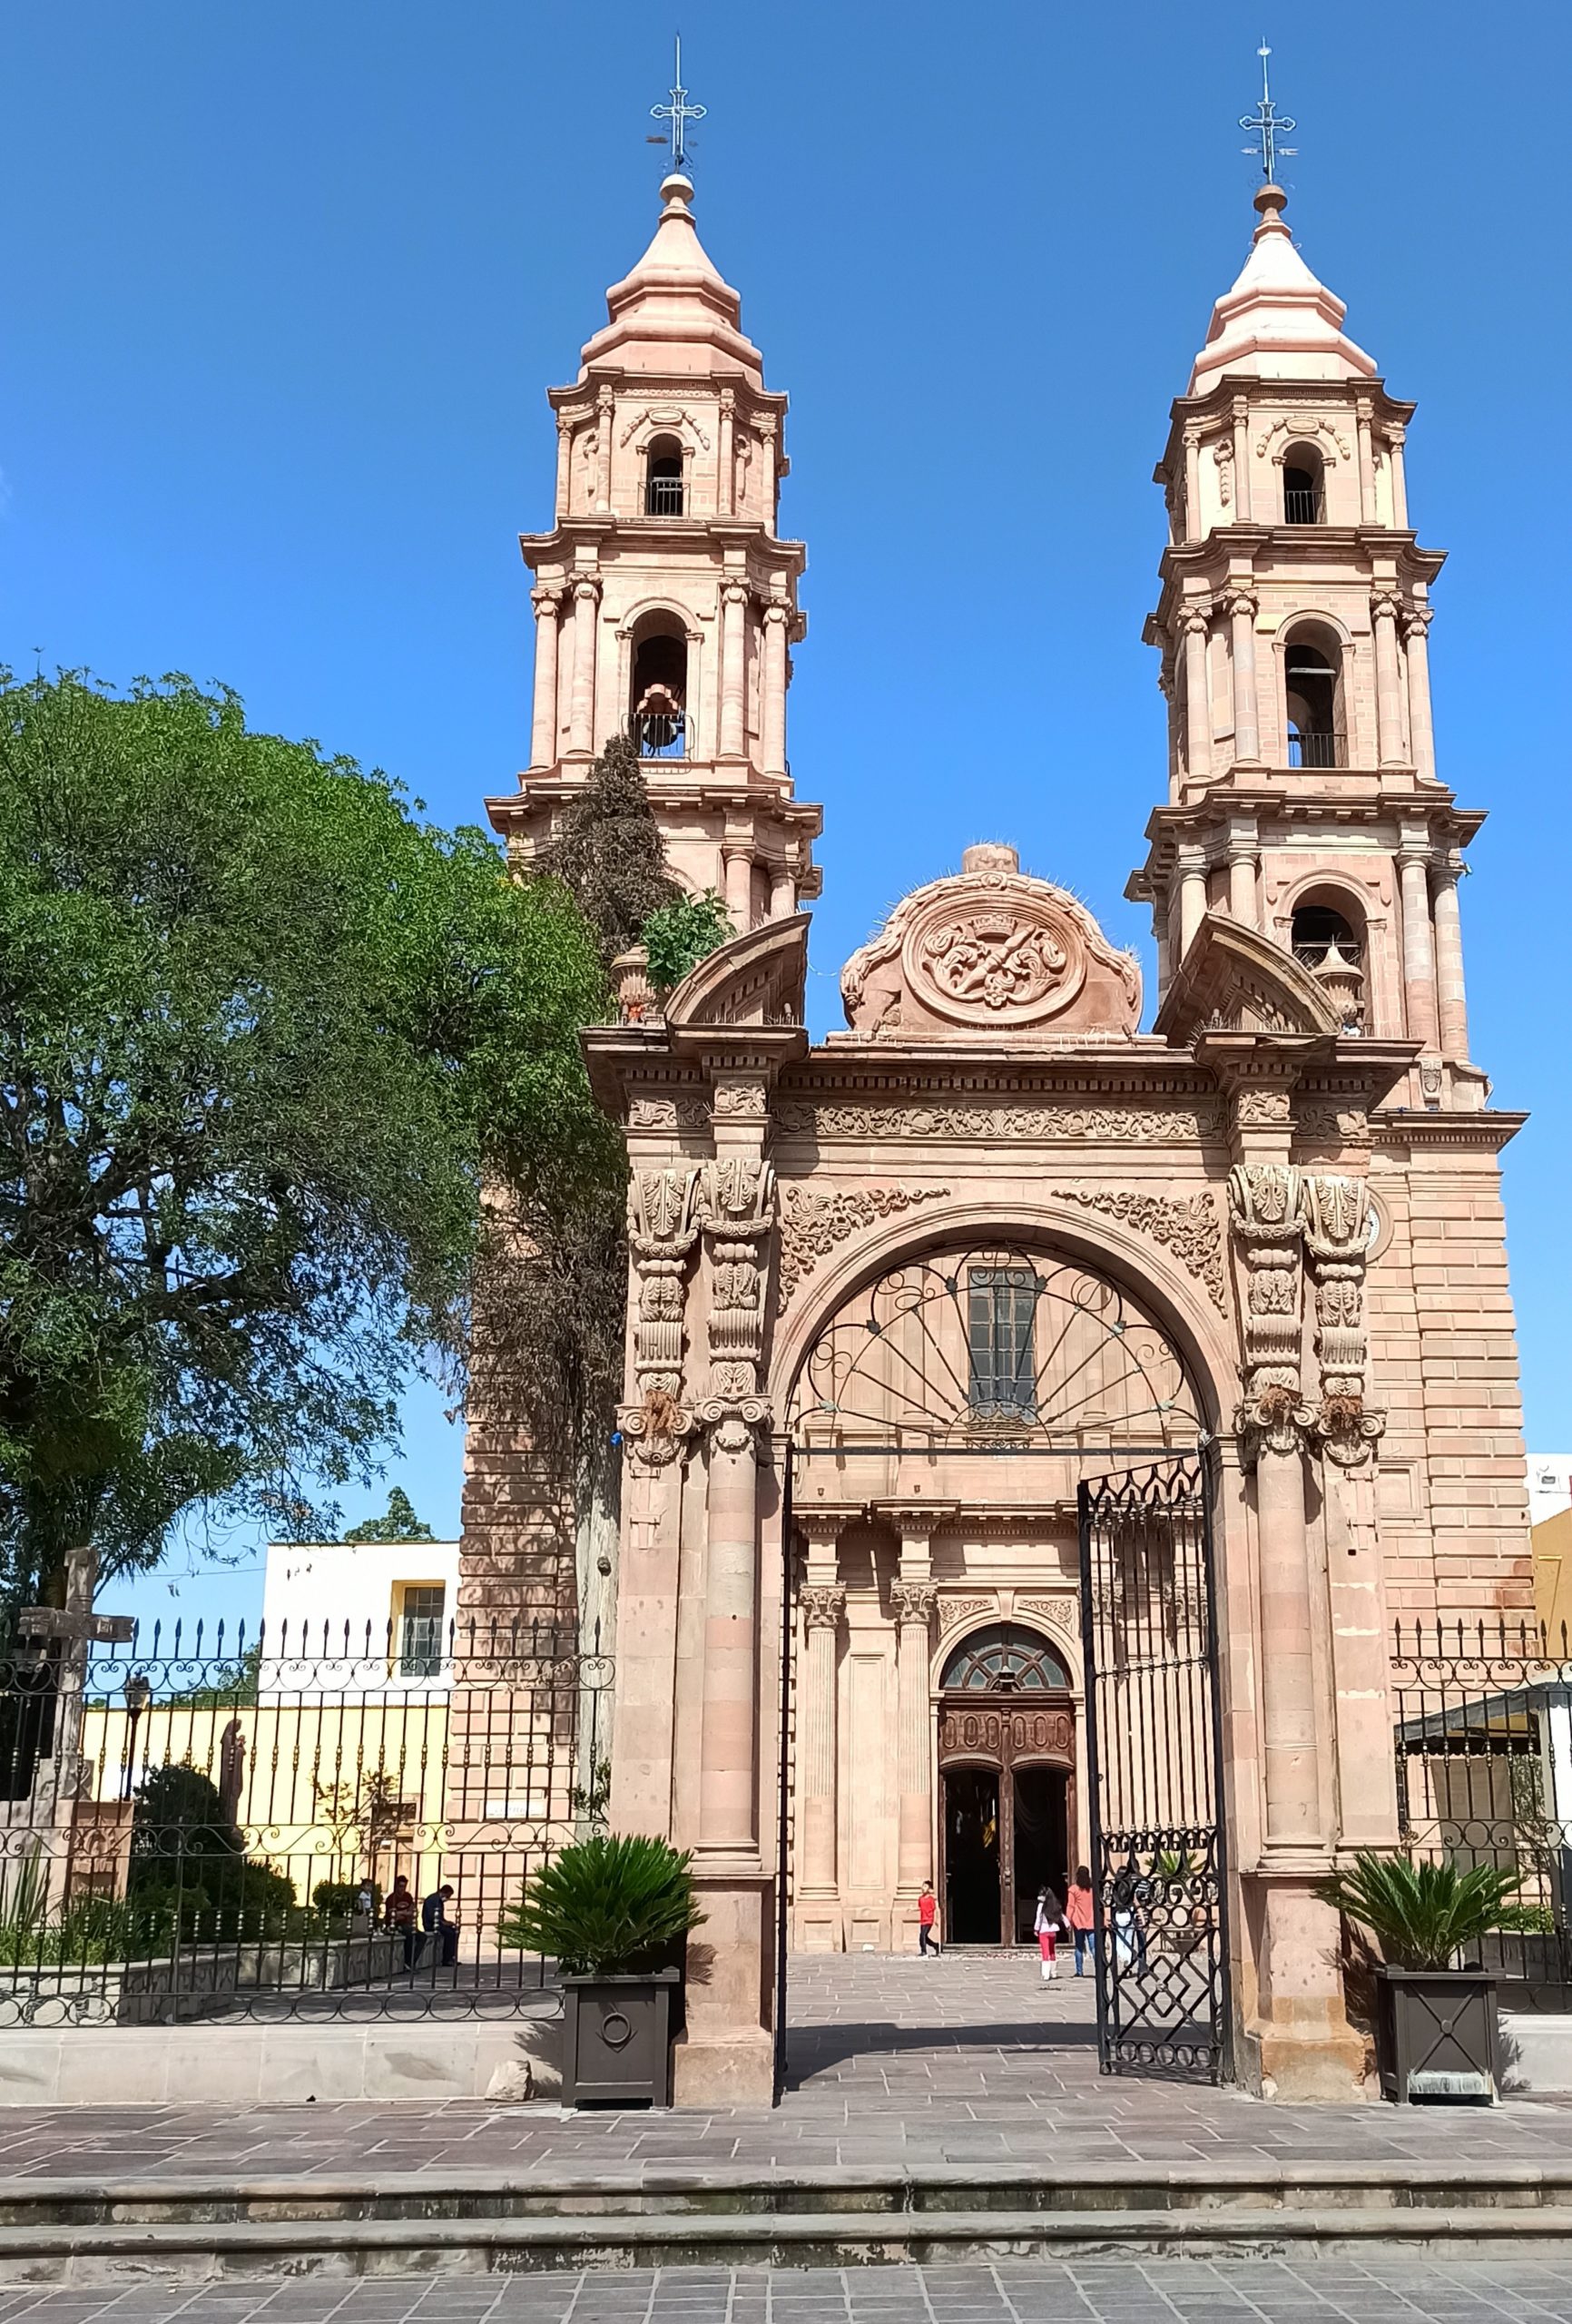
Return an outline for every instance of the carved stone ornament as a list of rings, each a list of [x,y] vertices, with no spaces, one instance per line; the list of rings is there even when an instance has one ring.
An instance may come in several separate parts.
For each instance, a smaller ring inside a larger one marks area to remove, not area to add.
[[[1251,1127],[1275,1127],[1288,1124],[1292,1118],[1291,1094],[1284,1086],[1264,1085],[1241,1088],[1235,1099],[1235,1118],[1240,1125]]]
[[[662,1466],[674,1458],[692,1425],[680,1403],[684,1357],[685,1261],[698,1236],[697,1198],[699,1173],[694,1168],[669,1167],[634,1172],[628,1193],[628,1236],[638,1286],[634,1328],[634,1372],[641,1401],[619,1414],[623,1439],[635,1462]]]
[[[848,961],[840,980],[848,1023],[869,1032],[1028,1031],[1041,1028],[1134,1031],[1140,1013],[1140,977],[1134,954],[1115,952],[1084,906],[1066,891],[1015,870],[1013,851],[968,849],[966,868],[956,876],[926,884],[900,901],[879,933]]]
[[[1242,1305],[1243,1400],[1234,1417],[1246,1466],[1253,1465],[1262,1447],[1290,1453],[1301,1444],[1314,1418],[1301,1393],[1302,1225],[1299,1172],[1286,1164],[1261,1163],[1234,1166],[1228,1181],[1231,1227],[1245,1277]]]
[[[946,1635],[958,1628],[993,1615],[997,1611],[996,1600],[992,1595],[952,1598],[944,1600],[939,1608],[941,1635]]]
[[[1369,1112],[1360,1104],[1339,1104],[1330,1099],[1302,1099],[1293,1108],[1293,1133],[1295,1140],[1309,1145],[1367,1147],[1372,1143]]]
[[[1078,1641],[1080,1634],[1080,1604],[1078,1593],[1066,1592],[1051,1598],[1024,1597],[1017,1599],[1016,1611],[1021,1618],[1040,1623],[1072,1641]]]
[[[837,1629],[844,1614],[846,1591],[843,1586],[813,1583],[802,1585],[798,1593],[805,1629]]]
[[[1218,441],[1214,447],[1213,456],[1218,473],[1218,488],[1221,504],[1225,508],[1231,505],[1233,497],[1233,452],[1232,442],[1226,438]]]
[[[913,1188],[880,1187],[820,1194],[797,1186],[787,1186],[781,1196],[781,1250],[777,1292],[777,1312],[782,1312],[820,1260],[853,1234],[925,1202],[948,1196],[948,1187]]]
[[[1366,1265],[1371,1239],[1371,1203],[1365,1181],[1333,1174],[1306,1174],[1300,1182],[1304,1245],[1315,1294],[1315,1349],[1320,1368],[1321,1404],[1313,1427],[1328,1458],[1345,1469],[1363,1465],[1384,1430],[1384,1417],[1365,1408],[1367,1352],[1363,1306]]]
[[[855,1142],[938,1138],[971,1146],[1021,1140],[1189,1146],[1220,1137],[1223,1127],[1218,1102],[1092,1104],[1069,1099],[1011,1105],[985,1105],[966,1100],[919,1106],[787,1100],[776,1102],[774,1126],[780,1134],[806,1133],[821,1141],[850,1140]]]
[[[1203,1283],[1218,1311],[1225,1310],[1223,1246],[1222,1230],[1213,1199],[1204,1191],[1187,1198],[1160,1196],[1132,1189],[1055,1189],[1062,1198],[1118,1219],[1171,1249],[1194,1276]]]
[[[767,1087],[761,1079],[720,1079],[714,1088],[713,1112],[717,1118],[762,1119],[769,1110]]]
[[[711,1395],[698,1409],[698,1417],[712,1429],[714,1442],[722,1451],[737,1452],[752,1443],[754,1430],[770,1422],[770,1405],[757,1390],[765,1332],[764,1285],[775,1219],[775,1174],[771,1164],[746,1157],[732,1157],[704,1164],[700,1173],[699,1206],[710,1259],[708,1332]]]
[[[931,1621],[937,1603],[937,1588],[930,1582],[905,1581],[898,1581],[891,1585],[891,1605],[898,1624],[918,1626],[927,1629]]]
[[[708,1102],[702,1097],[684,1096],[635,1096],[629,1105],[629,1127],[635,1129],[677,1131],[707,1129],[711,1119]]]

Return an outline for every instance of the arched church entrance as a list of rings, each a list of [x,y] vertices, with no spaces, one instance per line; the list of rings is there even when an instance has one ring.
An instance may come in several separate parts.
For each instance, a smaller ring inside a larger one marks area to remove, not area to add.
[[[973,1633],[946,1657],[940,1674],[938,1726],[939,1894],[944,1937],[950,1945],[1027,1943],[1033,1935],[1036,1898],[1045,1886],[1063,1898],[1071,1871],[1075,1828],[1075,1709],[1068,1675],[1044,1636],[1006,1621]]]
[[[978,1946],[1030,1945],[1039,1890],[1063,1895],[1078,1863],[1094,1867],[1098,2045],[1106,2071],[1154,2068],[1221,2079],[1228,2049],[1218,1677],[1204,1412],[1191,1367],[1172,1334],[1131,1285],[1048,1243],[1023,1237],[934,1246],[903,1257],[841,1301],[805,1351],[790,1400],[786,1475],[795,1600],[782,1671],[781,1979],[789,1951],[912,1951],[924,1887],[932,1883],[947,1942]]]

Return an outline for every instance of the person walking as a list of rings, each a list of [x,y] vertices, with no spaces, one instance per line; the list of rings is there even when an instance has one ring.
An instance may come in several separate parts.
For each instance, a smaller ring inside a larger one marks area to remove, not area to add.
[[[1038,1941],[1043,1982],[1056,1979],[1056,1946],[1059,1932],[1064,1924],[1062,1905],[1055,1891],[1046,1886],[1038,1891],[1034,1927]]]
[[[918,1903],[919,1955],[938,1955],[942,1949],[937,1938],[937,1897],[931,1881],[924,1881]]]
[[[1077,1867],[1066,1901],[1066,1920],[1073,1937],[1075,1948],[1075,1973],[1077,1978],[1084,1974],[1084,1961],[1088,1956],[1095,1960],[1095,1902],[1089,1868],[1083,1865]]]

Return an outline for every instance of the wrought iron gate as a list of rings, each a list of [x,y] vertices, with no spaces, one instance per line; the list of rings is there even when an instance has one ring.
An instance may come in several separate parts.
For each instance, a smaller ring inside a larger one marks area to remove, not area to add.
[[[1100,2059],[1105,2073],[1160,2069],[1218,2083],[1228,2073],[1229,2008],[1216,1618],[1213,1589],[1209,1476],[1202,1461],[1188,1457],[1081,1483],[1078,1498]]]

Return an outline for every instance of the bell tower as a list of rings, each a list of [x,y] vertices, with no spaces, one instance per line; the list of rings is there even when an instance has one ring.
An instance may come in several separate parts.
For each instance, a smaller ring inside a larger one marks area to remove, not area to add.
[[[776,532],[787,399],[764,388],[761,355],[741,330],[741,299],[714,269],[695,231],[691,179],[678,164],[663,179],[659,224],[644,256],[607,294],[608,322],[585,344],[576,381],[548,392],[558,428],[555,522],[550,531],[521,536],[523,559],[535,575],[535,658],[530,763],[515,794],[486,803],[515,861],[527,864],[608,738],[624,729],[635,739],[672,870],[692,891],[720,891],[739,931],[794,912],[820,884],[811,852],[822,813],[794,800],[785,740],[791,648],[806,633],[796,594],[806,550]]]
[[[1150,851],[1125,893],[1152,906],[1163,990],[1210,910],[1223,911],[1292,952],[1324,987],[1348,1032],[1420,1047],[1399,1103],[1434,1111],[1483,1107],[1486,1078],[1469,1063],[1458,897],[1462,852],[1484,818],[1460,810],[1436,772],[1428,661],[1430,594],[1443,554],[1420,547],[1409,518],[1404,439],[1415,407],[1390,395],[1371,357],[1343,332],[1344,305],[1311,272],[1284,222],[1285,193],[1269,176],[1254,196],[1259,219],[1246,266],[1214,311],[1154,477],[1165,491],[1171,538],[1161,561],[1161,596],[1144,634],[1162,655],[1160,683],[1169,706],[1169,793],[1146,826]]]

